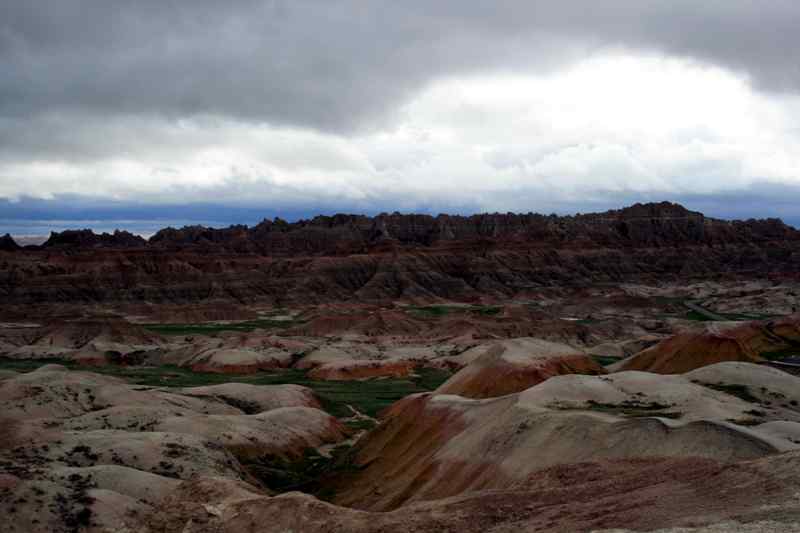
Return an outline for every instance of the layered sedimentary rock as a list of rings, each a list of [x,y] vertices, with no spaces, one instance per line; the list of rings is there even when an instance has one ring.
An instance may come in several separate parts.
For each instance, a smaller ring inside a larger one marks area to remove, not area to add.
[[[582,242],[594,246],[667,246],[679,243],[725,243],[770,240],[790,237],[797,232],[775,219],[728,222],[706,218],[700,213],[688,211],[680,205],[664,202],[657,204],[637,204],[628,208],[600,213],[561,217],[554,215],[499,213],[468,216],[383,214],[373,218],[361,215],[318,216],[312,219],[289,223],[280,219],[266,220],[252,228],[242,225],[221,229],[193,226],[180,229],[168,228],[160,231],[149,240],[151,245],[167,248],[183,248],[195,246],[222,246],[235,252],[254,251],[272,256],[310,254],[328,255],[346,253],[361,253],[394,245],[407,245],[425,247],[464,241],[487,241],[481,244],[490,245],[494,241],[558,243],[574,247]]]
[[[520,295],[539,287],[557,284],[575,285],[624,280],[650,281],[727,274],[743,276],[796,276],[796,265],[800,258],[800,233],[776,219],[731,222],[711,219],[671,203],[640,205],[603,213],[561,217],[530,214],[491,214],[470,216],[382,215],[375,217],[340,215],[296,222],[266,221],[254,227],[239,226],[223,229],[195,227],[162,230],[145,243],[122,233],[102,236],[84,232],[55,234],[38,250],[0,252],[0,295],[7,304],[67,302],[140,303],[224,302],[285,304],[342,301],[355,298],[361,301],[469,299]]]
[[[81,230],[66,230],[62,232],[52,232],[49,239],[42,244],[42,248],[50,249],[55,248],[69,249],[114,248],[135,248],[144,246],[148,243],[143,238],[126,231],[117,230],[112,234],[107,233],[95,234],[91,229],[85,229]]]

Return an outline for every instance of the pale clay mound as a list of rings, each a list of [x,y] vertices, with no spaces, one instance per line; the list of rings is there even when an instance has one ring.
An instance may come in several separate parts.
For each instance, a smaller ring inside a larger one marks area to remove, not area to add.
[[[206,372],[233,373],[253,373],[258,371],[289,367],[293,358],[290,353],[279,349],[273,349],[266,351],[257,351],[246,349],[223,349],[210,350],[197,355],[184,364],[195,371]]]
[[[4,407],[2,416],[20,420],[39,418],[69,418],[113,407],[128,408],[136,407],[153,408],[161,406],[167,408],[180,407],[194,412],[210,414],[241,414],[241,411],[223,402],[187,396],[161,390],[132,386],[117,378],[87,372],[67,371],[59,365],[47,365],[36,371],[3,381],[0,387],[0,399]]]
[[[294,368],[303,369],[311,369],[315,367],[344,360],[376,359],[382,356],[379,347],[373,344],[338,341],[318,347],[304,356],[299,361],[294,364]]]
[[[800,403],[800,379],[783,371],[767,366],[736,362],[724,362],[694,370],[685,374],[684,377],[690,380],[705,383],[724,385],[728,384],[743,385],[747,387],[748,393],[764,401],[771,401],[777,404],[782,404],[794,401]]]
[[[630,530],[703,531],[698,525],[719,524],[713,531],[783,531],[800,521],[798,469],[800,465],[800,434],[794,405],[800,379],[767,367],[741,363],[719,363],[678,377],[631,371],[599,376],[559,375],[518,393],[494,399],[477,400],[450,395],[416,394],[392,406],[379,427],[358,443],[353,468],[326,481],[335,491],[335,501],[380,513],[338,507],[297,492],[271,498],[257,488],[239,461],[267,454],[296,459],[305,448],[343,440],[345,430],[328,414],[305,405],[274,405],[310,401],[308,389],[233,384],[172,390],[133,386],[121,380],[53,365],[0,381],[3,427],[10,428],[0,439],[0,515],[15,517],[0,529],[18,532],[70,530],[63,524],[80,524],[87,511],[96,531],[150,531],[183,533],[329,531],[431,533],[446,530],[473,532]],[[747,387],[749,400],[704,385]],[[729,420],[747,420],[747,427]]]
[[[771,410],[728,394],[693,383],[693,373],[682,375],[660,375],[636,371],[628,371],[599,377],[576,375],[556,376],[519,394],[519,404],[531,407],[563,409],[585,409],[593,407],[616,406],[652,412],[654,417],[662,413],[672,416],[680,413],[680,421],[709,419],[716,420],[740,420],[752,418],[750,412],[754,410],[765,410],[764,416],[769,418]],[[747,365],[755,374],[763,368],[758,365],[739,363],[721,363]],[[793,382],[795,387],[800,386],[800,379],[776,370]],[[768,374],[761,383],[771,383]],[[706,367],[712,370],[706,373],[711,374],[717,365]],[[776,417],[786,415],[782,413],[773,413]]]
[[[280,457],[284,459],[296,459],[302,456],[304,450],[343,440],[345,436],[345,430],[337,419],[318,409],[306,407],[284,407],[253,415],[205,415],[170,417],[163,420],[155,426],[155,430],[196,435],[221,444],[239,458],[252,459],[264,456]]]
[[[731,463],[800,448],[800,423],[782,418],[788,412],[749,402],[732,395],[696,384],[683,376],[664,376],[639,372],[626,372],[604,376],[559,375],[517,394],[491,400],[474,400],[448,395],[414,395],[392,406],[383,424],[358,443],[355,464],[365,467],[350,478],[346,487],[333,482],[338,491],[335,502],[381,512],[411,502],[458,495],[473,490],[509,488],[537,469],[578,462],[652,457],[702,457]],[[797,389],[800,379],[790,376]]]
[[[234,406],[249,414],[253,414],[283,407],[312,407],[319,408],[320,404],[311,389],[299,385],[289,384],[281,385],[259,386],[241,383],[226,383],[217,385],[186,388],[180,390],[181,394],[197,397],[218,399]]]
[[[58,502],[47,506],[17,505],[12,508],[0,504],[5,516],[13,517],[11,522],[4,523],[4,531],[24,532],[43,531],[66,531],[66,524],[76,522],[79,515],[80,502],[90,502],[91,522],[96,524],[95,531],[136,531],[140,526],[142,519],[153,512],[153,507],[181,484],[179,480],[116,465],[102,465],[93,467],[81,468],[73,467],[57,468],[47,472],[39,479],[14,481],[14,493],[24,499]]]
[[[16,375],[0,381],[0,401],[3,406],[0,440],[0,515],[15,518],[0,525],[0,530],[24,533],[74,531],[78,526],[93,524],[89,531],[142,531],[142,523],[153,511],[153,507],[185,480],[200,477],[255,482],[239,461],[264,454],[292,459],[302,456],[305,449],[335,443],[346,438],[344,427],[330,415],[308,405],[317,403],[309,389],[293,386],[257,387],[250,385],[213,386],[173,391],[131,385],[117,378],[68,370],[60,365],[48,365],[33,372]],[[262,411],[249,416],[234,405]],[[249,485],[256,494],[264,495],[262,491]]]
[[[451,338],[440,342],[420,344],[419,342],[401,341],[392,338],[378,339],[351,335],[347,338],[328,340],[305,355],[294,364],[293,368],[309,370],[318,367],[343,363],[350,366],[356,363],[382,361],[407,362],[416,366],[424,366],[448,369],[461,369],[469,361],[461,356],[467,349],[479,343],[472,339],[465,345],[454,343]]]
[[[5,355],[14,358],[41,358],[54,357],[69,358],[80,351],[101,353],[112,351],[127,354],[131,352],[153,350],[165,345],[165,339],[139,326],[120,319],[100,319],[95,319],[53,323],[41,329],[35,339],[25,345],[4,351]]]
[[[605,374],[604,369],[582,352],[569,346],[533,338],[522,338],[502,341],[478,347],[465,352],[466,357],[474,357],[468,365],[454,375],[437,389],[438,394],[451,394],[474,398],[484,398],[501,396],[518,392],[560,374],[582,373],[587,374]]]

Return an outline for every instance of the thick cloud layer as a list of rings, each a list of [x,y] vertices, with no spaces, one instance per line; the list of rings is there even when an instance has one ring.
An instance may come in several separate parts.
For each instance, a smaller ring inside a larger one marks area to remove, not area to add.
[[[271,210],[497,210],[560,210],[623,203],[629,198],[727,198],[772,186],[794,191],[800,179],[800,67],[793,51],[800,48],[800,5],[795,1],[708,0],[510,1],[506,2],[313,0],[165,1],[57,0],[1,3],[0,16],[0,198],[88,198],[131,205],[269,205]],[[760,209],[765,216],[779,209],[773,202]]]
[[[0,12],[0,62],[5,67],[0,83],[0,115],[21,116],[66,109],[105,114],[157,113],[172,117],[200,114],[217,114],[250,120],[334,130],[364,125],[389,113],[419,88],[439,77],[497,69],[534,72],[558,67],[593,48],[619,46],[691,57],[747,72],[763,89],[796,91],[800,86],[800,68],[793,52],[800,48],[800,6],[794,0],[724,0],[698,1],[612,0],[603,2],[530,0],[487,2],[457,0],[436,2],[410,1],[312,0],[241,0],[229,2],[144,0],[133,2],[98,0],[3,2]]]

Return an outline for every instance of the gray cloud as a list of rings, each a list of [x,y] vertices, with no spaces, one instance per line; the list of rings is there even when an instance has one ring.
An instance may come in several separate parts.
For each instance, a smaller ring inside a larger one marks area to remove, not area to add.
[[[800,68],[792,51],[800,49],[800,4],[792,0],[720,0],[698,1],[613,0],[592,3],[581,0],[484,2],[457,0],[436,2],[339,0],[241,1],[162,1],[57,0],[29,2],[4,2],[0,8],[0,116],[26,118],[41,113],[69,111],[103,116],[148,113],[173,118],[199,114],[213,114],[338,132],[365,126],[391,115],[397,105],[422,86],[438,77],[487,69],[542,70],[555,67],[598,47],[619,46],[689,56],[746,72],[765,90],[794,91],[800,90]]]
[[[793,52],[800,47],[800,4],[793,0],[672,0],[457,1],[277,0],[137,0],[43,0],[0,4],[0,219],[56,219],[127,220],[149,225],[163,212],[184,212],[178,219],[196,221],[252,221],[266,204],[267,213],[311,216],[317,212],[534,210],[564,212],[600,210],[636,201],[672,199],[721,217],[791,215],[800,198],[796,182],[800,173],[800,99],[789,96],[800,93],[800,67]],[[735,75],[672,59],[677,56],[735,71]],[[574,65],[577,78],[555,79]],[[13,205],[2,198],[28,198]],[[525,83],[512,75],[531,75]]]

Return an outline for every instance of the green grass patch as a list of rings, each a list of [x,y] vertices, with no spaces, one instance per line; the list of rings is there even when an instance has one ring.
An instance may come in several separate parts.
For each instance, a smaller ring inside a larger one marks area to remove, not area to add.
[[[743,321],[764,320],[768,320],[774,318],[780,315],[774,315],[754,313],[720,313],[724,318],[734,321]]]
[[[622,357],[601,355],[591,355],[591,358],[600,365],[604,367],[618,362],[622,360]]]
[[[734,396],[750,403],[761,403],[760,399],[752,394],[746,385],[736,384],[727,384],[721,383],[717,384],[703,383],[699,383],[708,388]]]
[[[440,305],[431,305],[429,306],[411,306],[407,308],[411,313],[423,316],[432,317],[440,317],[448,314],[455,309],[455,307]]]
[[[684,305],[685,297],[654,296],[653,300],[656,304],[661,305],[668,306],[666,305],[682,306]]]
[[[498,315],[502,310],[502,306],[477,306],[469,309],[470,313],[488,316]]]
[[[418,316],[430,318],[437,318],[452,314],[469,314],[487,316],[493,316],[501,313],[503,306],[459,305],[427,305],[425,306],[409,306],[406,308],[409,312]]]
[[[770,361],[779,361],[788,358],[792,357],[796,357],[800,358],[800,348],[790,348],[782,350],[762,352],[759,354],[761,357]]]
[[[753,426],[760,425],[764,421],[754,418],[740,418],[738,419],[726,419],[728,422],[739,425],[744,426]]]
[[[360,431],[364,430],[368,431],[376,427],[377,423],[373,419],[365,418],[359,419],[351,419],[346,421],[345,424],[349,429],[356,431]]]
[[[685,318],[689,320],[703,322],[710,321],[714,321],[713,319],[697,311],[693,310],[689,310],[684,316]]]
[[[225,323],[174,324],[144,324],[143,327],[148,330],[158,334],[167,336],[172,335],[211,335],[224,331],[247,332],[251,332],[257,329],[283,329],[303,323],[295,320],[278,320],[267,318],[261,318],[253,320]]]

